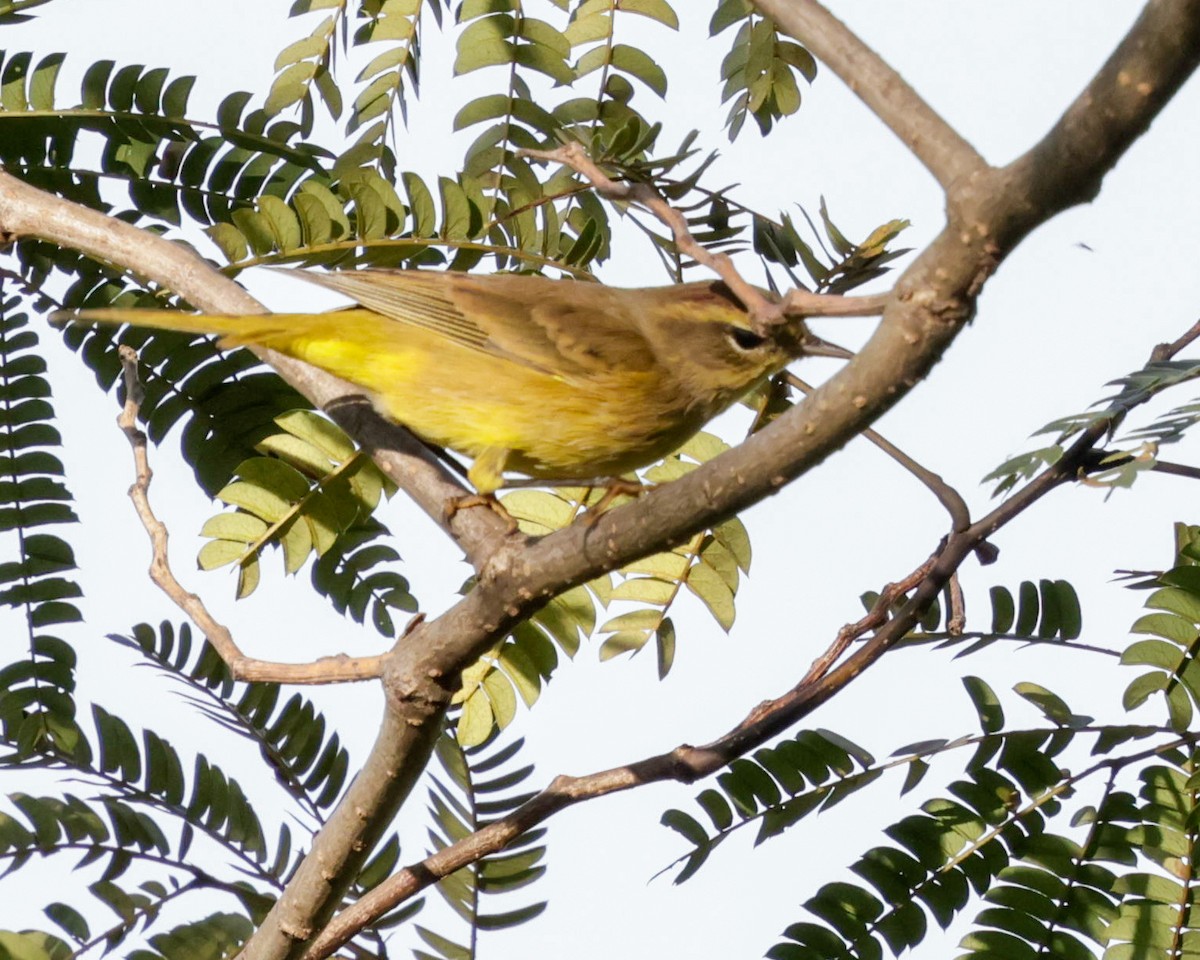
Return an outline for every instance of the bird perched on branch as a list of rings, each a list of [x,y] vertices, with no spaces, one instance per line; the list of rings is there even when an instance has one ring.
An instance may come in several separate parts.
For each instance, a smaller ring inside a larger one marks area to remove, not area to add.
[[[317,366],[363,388],[384,416],[409,428],[423,440],[474,458],[468,477],[479,492],[488,495],[503,485],[507,470],[548,481],[584,481],[617,476],[661,459],[768,375],[802,355],[849,355],[811,335],[798,319],[757,330],[744,307],[719,280],[637,290],[523,275],[476,275],[422,271],[365,269],[339,272],[289,271],[352,299],[358,305],[319,313],[216,315],[149,309],[91,309],[57,314],[54,320],[97,321],[219,335],[221,347],[252,346],[268,348]]]

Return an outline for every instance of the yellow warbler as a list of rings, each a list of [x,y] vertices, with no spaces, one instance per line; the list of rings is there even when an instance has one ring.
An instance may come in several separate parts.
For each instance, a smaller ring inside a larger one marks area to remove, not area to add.
[[[263,346],[307,362],[363,387],[381,413],[429,442],[475,458],[468,477],[482,494],[501,487],[505,470],[556,481],[613,477],[663,458],[762,379],[802,354],[829,351],[798,322],[780,326],[768,338],[752,331],[747,312],[722,282],[697,282],[657,288],[619,289],[597,284],[514,275],[474,275],[420,271],[363,269],[331,273],[293,271],[354,300],[358,306],[312,314],[200,315],[149,309],[95,309],[64,315],[67,320],[92,320],[221,335],[221,346]]]

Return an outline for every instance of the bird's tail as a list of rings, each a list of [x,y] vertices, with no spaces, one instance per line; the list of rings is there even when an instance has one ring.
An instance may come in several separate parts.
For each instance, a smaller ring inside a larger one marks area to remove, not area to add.
[[[195,314],[177,311],[148,308],[104,308],[106,309],[62,310],[56,311],[49,316],[49,322],[63,324],[70,322],[99,322],[113,324],[122,324],[201,334],[230,334],[246,328],[248,320],[253,325],[254,316]]]
[[[315,317],[311,314],[275,314],[271,313],[243,315],[197,314],[178,311],[141,308],[106,308],[75,311],[56,311],[48,317],[53,323],[95,322],[122,324],[188,333],[220,335],[222,348],[251,345],[257,345],[286,350],[289,344],[312,333]],[[327,325],[341,318],[341,313],[335,311],[322,315]],[[350,310],[343,312],[348,315],[363,312]]]

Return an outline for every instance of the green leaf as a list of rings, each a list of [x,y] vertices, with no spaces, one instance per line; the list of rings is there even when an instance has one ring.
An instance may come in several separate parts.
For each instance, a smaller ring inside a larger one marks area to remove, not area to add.
[[[658,675],[660,679],[664,679],[670,671],[674,661],[676,646],[676,636],[673,621],[665,616],[655,633]]]
[[[228,262],[232,263],[247,259],[250,254],[249,244],[245,235],[236,227],[228,223],[220,223],[207,228],[206,232],[211,240],[217,245]]]
[[[1122,704],[1126,710],[1132,710],[1144,703],[1152,693],[1167,689],[1170,679],[1169,674],[1159,673],[1148,673],[1139,677],[1129,684],[1122,698]]]
[[[1019,636],[1026,637],[1032,636],[1038,621],[1040,611],[1038,590],[1034,584],[1028,581],[1023,581],[1019,588],[1019,608],[1014,632]]]
[[[968,676],[963,679],[963,684],[976,709],[982,731],[986,733],[996,733],[1004,727],[1004,714],[998,698],[992,689],[985,681],[978,677]]]
[[[679,29],[679,20],[667,0],[622,0],[620,7],[621,12],[635,13],[657,21],[673,29]]]
[[[471,696],[463,703],[462,712],[457,723],[456,732],[458,742],[465,747],[484,743],[492,732],[494,721],[491,706],[486,696],[479,693]]]
[[[694,564],[689,570],[686,582],[688,589],[704,602],[719,624],[727,631],[731,629],[735,616],[733,593],[725,581],[712,567],[702,564]]]
[[[1058,696],[1044,687],[1034,683],[1022,682],[1015,685],[1014,690],[1026,700],[1034,704],[1048,719],[1057,724],[1064,725],[1071,723],[1074,719],[1074,714],[1065,702]]]
[[[674,830],[695,846],[701,846],[708,843],[708,835],[702,825],[691,816],[678,810],[668,810],[662,815],[660,823]]]

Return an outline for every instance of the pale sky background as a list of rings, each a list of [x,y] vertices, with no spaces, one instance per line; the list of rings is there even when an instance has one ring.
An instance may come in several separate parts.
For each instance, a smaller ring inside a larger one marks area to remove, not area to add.
[[[929,379],[877,426],[886,436],[959,488],[979,516],[991,502],[978,479],[1011,454],[1038,446],[1030,432],[1107,394],[1102,384],[1142,365],[1153,344],[1179,336],[1195,319],[1200,297],[1195,231],[1200,205],[1194,181],[1200,91],[1194,79],[1114,171],[1095,204],[1068,212],[1032,235],[988,283],[976,317]],[[597,665],[595,644],[559,671],[533,712],[516,721],[541,787],[560,772],[582,774],[721,734],[760,701],[789,687],[844,623],[860,616],[859,594],[904,575],[933,550],[948,524],[941,508],[891,461],[861,440],[744,517],[754,546],[754,570],[737,595],[738,620],[727,637],[694,602],[678,616],[679,648],[669,680],[658,683],[651,654]],[[928,791],[896,801],[899,775],[754,851],[751,832],[730,841],[683,887],[651,876],[687,849],[657,818],[670,805],[690,809],[700,786],[661,785],[576,807],[550,821],[549,875],[508,906],[549,897],[549,910],[533,924],[482,939],[480,957],[760,956],[789,923],[808,918],[799,904],[883,838],[878,828],[915,810]],[[1039,138],[1102,62],[1137,14],[1136,4],[1074,0],[996,4],[955,0],[860,0],[830,4],[993,163],[1009,161]],[[764,142],[751,125],[732,146],[721,131],[718,70],[730,36],[706,40],[711,5],[682,0],[675,7],[688,19],[678,36],[659,31],[655,53],[671,78],[663,151],[699,126],[704,147],[723,154],[709,183],[740,182],[736,198],[768,213],[827,202],[836,222],[855,240],[894,216],[912,220],[903,245],[920,248],[941,226],[942,195],[931,178],[832,75],[822,70],[801,111]],[[102,639],[139,621],[180,620],[179,613],[146,582],[147,546],[124,493],[132,478],[126,443],[113,423],[117,405],[64,350],[52,366],[69,479],[84,527],[64,532],[78,551],[88,622],[68,634],[81,647],[80,698],[122,708],[131,724],[159,725],[184,753],[218,742],[195,723],[204,743],[191,745],[161,711],[189,717],[173,686],[142,673],[125,683],[134,660]],[[1170,563],[1172,521],[1195,521],[1188,482],[1154,475],[1127,492],[1061,489],[995,538],[1001,560],[991,568],[963,567],[971,627],[988,628],[987,586],[1043,577],[1068,579],[1081,590],[1086,642],[1120,647],[1144,597],[1107,582],[1115,568],[1150,568]],[[101,57],[201,73],[192,110],[231,89],[267,91],[277,50],[308,32],[311,21],[287,21],[288,3],[86,3],[57,0],[26,25],[0,30],[4,50],[69,51],[59,102],[74,102],[82,69]],[[909,742],[978,730],[958,676],[978,673],[1002,693],[1010,720],[1036,718],[1008,689],[1019,680],[1037,680],[1064,696],[1075,710],[1119,721],[1119,693],[1134,675],[1101,659],[1005,646],[961,662],[931,651],[895,653],[810,719],[810,726],[834,729],[882,756]],[[231,575],[195,572],[196,530],[216,508],[185,482],[174,437],[151,455],[158,474],[151,498],[172,531],[175,572],[231,626],[247,651],[280,660],[380,650],[378,639],[309,596],[307,572],[284,584],[273,556],[264,565],[264,588],[235,605]],[[426,35],[423,94],[399,151],[399,166],[429,176],[453,171],[474,133],[450,137],[449,121],[466,93],[501,84],[500,71],[453,81],[446,42],[432,29]],[[434,616],[450,604],[468,569],[428,522],[398,496],[385,510],[422,609]],[[39,911],[49,890],[63,897],[62,864],[25,867],[0,896],[0,928],[49,927]],[[311,692],[360,760],[377,730],[380,698],[373,686]],[[600,271],[606,282],[627,286],[665,282],[654,257],[635,239]],[[274,277],[254,291],[280,310],[312,303],[312,289]],[[405,827],[405,863],[424,852],[423,796],[417,794]],[[466,936],[432,894],[420,922],[456,940]],[[237,743],[216,759],[247,781],[257,769],[253,753]],[[870,331],[871,321],[836,321],[817,330],[850,344]],[[957,757],[925,781],[934,792],[961,767]],[[49,791],[49,784],[8,776],[3,790]],[[1196,462],[1194,442],[1165,451],[1168,459]],[[397,957],[416,940],[402,930],[391,940]],[[834,369],[817,361],[799,370],[808,380]],[[945,956],[948,946],[931,940],[917,955]],[[640,109],[656,117],[653,94],[638,90]],[[725,420],[730,439],[746,417],[736,411]],[[753,280],[758,267],[749,255],[739,262]],[[1185,388],[1168,405],[1193,399]]]

